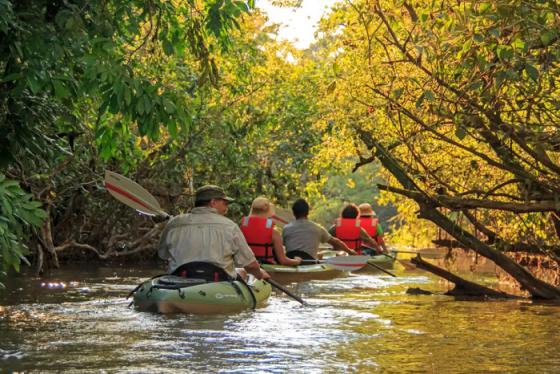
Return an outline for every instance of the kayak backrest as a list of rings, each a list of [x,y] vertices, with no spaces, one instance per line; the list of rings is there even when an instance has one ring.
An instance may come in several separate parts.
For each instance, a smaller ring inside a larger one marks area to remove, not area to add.
[[[174,286],[178,288],[183,288],[203,284],[208,282],[204,279],[192,278],[187,278],[171,275],[166,275],[158,278],[158,284],[168,286]]]

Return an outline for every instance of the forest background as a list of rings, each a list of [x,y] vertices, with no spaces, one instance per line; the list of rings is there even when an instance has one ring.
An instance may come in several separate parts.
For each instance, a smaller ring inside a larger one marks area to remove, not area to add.
[[[311,199],[315,218],[325,224],[333,220],[344,201],[375,203],[383,219],[390,218],[380,206],[393,205],[398,212],[391,219],[391,242],[405,245],[427,246],[440,228],[458,243],[494,261],[516,279],[533,297],[560,298],[560,289],[540,281],[506,254],[513,251],[536,252],[559,264],[560,152],[559,114],[560,6],[554,1],[435,2],[431,1],[341,1],[321,22],[315,43],[303,51],[276,39],[277,25],[269,25],[251,1],[217,0],[200,1],[108,0],[93,3],[85,0],[0,0],[0,253],[4,272],[28,262],[37,274],[66,260],[152,258],[162,225],[113,201],[101,185],[105,168],[127,175],[151,191],[171,215],[190,209],[193,189],[208,182],[221,185],[239,201],[230,210],[235,219],[246,213],[252,198],[263,194],[286,208],[297,196]],[[281,5],[297,5],[297,1],[277,1]]]

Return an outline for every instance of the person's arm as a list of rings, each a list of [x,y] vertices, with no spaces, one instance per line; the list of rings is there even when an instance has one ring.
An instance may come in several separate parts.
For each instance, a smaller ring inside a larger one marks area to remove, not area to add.
[[[385,253],[389,253],[389,251],[384,241],[384,240],[383,236],[379,236],[377,237],[378,243],[381,247]]]
[[[382,227],[381,224],[378,223],[377,228],[377,238],[376,238],[378,243],[383,249],[386,253],[389,253],[389,251],[384,241],[384,232]]]
[[[252,274],[255,278],[260,279],[268,279],[271,277],[270,276],[266,271],[262,270],[258,262],[254,261],[249,264],[243,267],[247,271],[247,273]]]
[[[344,251],[351,255],[357,255],[357,252],[347,247],[347,245],[339,239],[333,236],[331,236],[327,243],[331,244],[336,251]]]
[[[380,254],[383,250],[379,244],[372,238],[371,238],[365,230],[366,229],[361,228],[360,231],[360,237],[361,241],[365,243],[368,246],[375,249]]]
[[[286,257],[282,242],[282,238],[277,231],[273,231],[272,236],[273,246],[276,257],[281,265],[294,266],[298,266],[301,262],[301,258],[297,257],[293,259]]]

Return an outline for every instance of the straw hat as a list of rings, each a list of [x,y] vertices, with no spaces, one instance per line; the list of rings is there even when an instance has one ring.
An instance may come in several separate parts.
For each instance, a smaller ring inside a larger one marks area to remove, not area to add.
[[[375,216],[376,216],[376,214],[369,203],[363,203],[359,205],[360,216],[364,217]]]
[[[251,209],[250,214],[265,214],[269,217],[275,214],[274,204],[270,202],[271,201],[264,197],[258,197],[253,200],[253,201],[251,205]]]

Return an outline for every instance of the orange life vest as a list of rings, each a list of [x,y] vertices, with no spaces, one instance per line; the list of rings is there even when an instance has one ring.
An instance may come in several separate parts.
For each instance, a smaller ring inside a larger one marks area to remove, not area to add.
[[[276,263],[274,254],[272,237],[274,226],[274,222],[269,218],[253,216],[247,216],[242,219],[240,227],[242,232],[244,235],[256,258],[259,262],[270,263]]]
[[[359,219],[351,218],[337,218],[336,223],[335,232],[335,236],[339,239],[343,241],[350,249],[354,249],[359,254],[361,254],[361,243],[360,234],[361,228]]]

